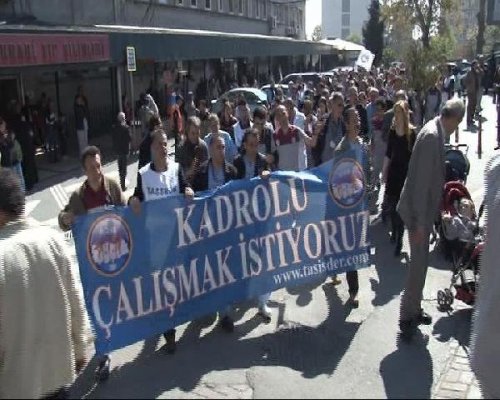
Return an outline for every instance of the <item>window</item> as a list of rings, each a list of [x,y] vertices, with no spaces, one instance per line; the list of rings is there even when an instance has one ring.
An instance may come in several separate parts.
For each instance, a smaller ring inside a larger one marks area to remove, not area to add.
[[[176,4],[180,6],[182,6],[184,2],[184,0],[176,0]]]
[[[346,28],[342,28],[341,37],[343,39],[345,39],[350,36],[350,28],[348,27]]]
[[[350,8],[350,0],[342,0],[342,12],[346,13],[351,11]]]
[[[218,10],[219,12],[223,12],[223,0],[218,0]]]
[[[205,0],[205,9],[210,10],[211,8],[211,0]]]
[[[243,15],[244,11],[244,2],[243,0],[239,0],[238,3],[238,13],[241,15]]]
[[[299,9],[298,14],[298,23],[297,23],[300,30],[302,28],[303,24],[303,19],[304,15],[303,14],[303,10],[301,9]]]
[[[343,14],[342,15],[342,27],[349,27],[350,25],[350,15],[349,13],[345,13]]]
[[[263,7],[262,14],[263,19],[267,19],[267,0],[264,0],[261,2]]]
[[[234,13],[234,0],[229,0],[229,13]]]
[[[198,0],[190,0],[191,7],[196,7],[198,6],[197,2],[198,4]]]

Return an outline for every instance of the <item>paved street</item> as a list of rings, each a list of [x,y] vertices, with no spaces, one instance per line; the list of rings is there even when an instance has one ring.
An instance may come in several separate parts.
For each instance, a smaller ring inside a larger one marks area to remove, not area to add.
[[[97,386],[93,383],[94,360],[75,384],[73,396],[92,398],[146,397],[175,398],[300,398],[351,398],[394,398],[465,397],[478,394],[476,386],[471,385],[474,376],[464,374],[467,384],[461,381],[460,372],[453,382],[446,377],[458,362],[455,357],[467,354],[471,309],[465,306],[449,314],[437,311],[436,292],[448,286],[451,274],[449,266],[433,251],[424,296],[424,308],[434,317],[434,325],[421,328],[424,336],[411,345],[398,344],[397,338],[400,295],[406,275],[407,258],[395,259],[386,226],[378,222],[372,228],[372,267],[360,272],[360,308],[351,309],[345,305],[348,295],[346,281],[337,287],[322,281],[310,286],[277,291],[272,296],[270,305],[273,312],[272,323],[265,325],[257,315],[253,304],[243,304],[237,311],[236,331],[231,335],[218,330],[214,320],[193,322],[177,328],[178,352],[172,356],[162,351],[163,339],[144,341],[112,353],[112,373],[108,382]],[[29,196],[27,208],[30,216],[51,226],[57,227],[57,214],[83,180],[79,166],[74,160],[68,160],[57,166],[62,172],[45,171],[48,177],[40,186],[46,188]],[[485,121],[483,125],[483,158],[477,158],[477,133],[460,130],[460,142],[470,144],[471,171],[468,184],[477,208],[482,200],[484,167],[496,144],[496,112],[490,96],[484,96],[483,102]],[[137,169],[135,163],[129,165],[128,174],[130,178],[128,196],[133,191]],[[105,166],[105,173],[113,178],[118,176],[116,162],[112,161]],[[406,240],[403,251],[409,251]]]

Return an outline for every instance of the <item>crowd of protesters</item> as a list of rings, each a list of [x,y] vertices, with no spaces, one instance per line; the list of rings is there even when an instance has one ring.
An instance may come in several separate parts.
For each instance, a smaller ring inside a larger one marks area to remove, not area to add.
[[[137,215],[141,215],[142,203],[177,193],[191,198],[198,192],[214,189],[236,179],[267,178],[273,170],[301,171],[320,165],[349,150],[360,150],[364,155],[364,169],[370,192],[376,193],[385,188],[382,200],[376,207],[381,219],[390,223],[391,239],[395,246],[395,256],[400,257],[405,226],[409,229],[412,258],[402,306],[400,329],[406,339],[411,340],[420,324],[429,324],[433,321],[421,308],[422,291],[426,276],[430,227],[437,211],[441,180],[430,176],[440,169],[440,149],[461,121],[466,109],[460,100],[449,100],[441,104],[442,93],[434,100],[436,87],[429,90],[426,103],[420,104],[413,91],[409,90],[404,69],[393,68],[384,70],[340,72],[332,78],[323,77],[315,84],[301,79],[288,83],[288,91],[279,85],[272,85],[273,95],[270,103],[252,108],[242,97],[233,104],[226,100],[219,114],[210,113],[205,100],[197,102],[190,93],[185,100],[170,90],[166,108],[162,113],[151,95],[142,95],[139,116],[141,123],[140,138],[135,144],[128,124],[130,115],[125,108],[118,116],[111,135],[118,158],[120,183],[104,177],[100,149],[88,145],[88,103],[80,90],[75,99],[75,111],[78,115],[78,139],[81,149],[81,162],[87,179],[72,195],[68,204],[58,217],[61,230],[70,230],[76,216],[107,206],[130,206]],[[62,283],[51,294],[51,299],[67,310],[56,316],[57,308],[50,310],[52,319],[65,318],[64,327],[65,353],[57,346],[53,349],[62,357],[50,360],[51,366],[44,365],[41,369],[54,371],[52,377],[36,372],[38,385],[24,387],[12,384],[28,369],[28,359],[17,360],[14,354],[8,353],[9,374],[5,375],[0,365],[0,394],[39,397],[43,395],[65,395],[64,389],[86,362],[82,347],[90,341],[80,284],[62,250],[58,259],[53,257],[53,252],[63,246],[54,235],[42,232],[37,246],[43,247],[36,259],[26,259],[19,264],[43,284],[53,276],[63,276]],[[0,201],[0,239],[9,241],[11,251],[16,251],[32,227],[27,225],[22,216],[24,197],[22,184],[23,171],[17,166],[26,161],[18,132],[9,131],[3,118],[0,122],[2,169],[0,176],[0,191],[7,190],[11,194]],[[127,165],[130,145],[139,150],[139,169],[137,183],[132,197],[125,199]],[[357,271],[346,273],[351,307],[358,307],[359,282]],[[232,304],[220,312],[219,326],[226,332],[233,332]],[[28,353],[37,348],[37,337],[52,335],[52,327],[38,328],[25,344]],[[267,305],[270,294],[258,298],[258,314],[268,323],[273,315]],[[111,358],[107,355],[100,360],[97,373],[100,380],[108,379]],[[175,329],[164,332],[168,353],[176,352]],[[49,153],[51,148],[53,117],[50,111],[47,115]],[[175,137],[175,158],[168,158],[168,136]],[[0,326],[10,324],[9,314],[0,313]],[[40,263],[44,266],[45,276],[30,270]],[[26,306],[26,316],[33,313],[29,306],[37,301],[31,296]],[[430,186],[424,195],[416,190],[425,184]],[[13,265],[7,272],[13,276],[19,273]],[[338,276],[332,276],[332,284],[340,283]],[[0,262],[7,259],[2,249]],[[20,325],[19,330],[33,330]],[[37,368],[37,364],[31,364],[30,371]],[[159,114],[168,116],[165,122]],[[4,339],[0,337],[1,352]]]

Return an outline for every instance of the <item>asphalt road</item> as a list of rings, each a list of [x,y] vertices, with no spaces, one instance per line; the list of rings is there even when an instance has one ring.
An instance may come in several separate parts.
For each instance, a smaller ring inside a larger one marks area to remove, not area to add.
[[[305,287],[277,291],[271,296],[272,322],[266,326],[257,315],[253,304],[244,304],[237,311],[236,331],[232,334],[223,333],[217,327],[214,320],[189,323],[178,328],[178,352],[172,356],[163,352],[164,339],[141,342],[112,353],[112,373],[108,382],[96,386],[93,378],[94,360],[73,387],[73,396],[95,398],[266,398],[270,397],[291,398],[368,398],[393,397],[429,398],[449,356],[448,343],[450,338],[467,336],[471,310],[466,307],[448,315],[437,310],[436,290],[449,286],[450,266],[433,250],[424,295],[424,307],[434,318],[434,325],[421,328],[424,336],[411,345],[398,344],[397,338],[400,295],[407,273],[407,257],[394,258],[386,226],[375,222],[371,230],[371,240],[374,247],[370,268],[360,271],[360,308],[352,309],[345,305],[348,295],[346,281],[337,287],[321,282]],[[76,166],[51,180],[49,187],[29,196],[27,210],[30,216],[48,225],[57,226],[56,215],[67,201],[69,196],[84,180]],[[484,167],[496,144],[496,112],[490,96],[484,96],[483,102],[485,121],[483,125],[483,158],[477,158],[477,133],[460,130],[460,142],[469,144],[470,173],[468,187],[477,205],[481,202],[484,191],[483,178]],[[130,195],[135,185],[136,162],[128,167]],[[105,174],[117,177],[116,161],[105,165]],[[406,239],[403,252],[409,251]]]

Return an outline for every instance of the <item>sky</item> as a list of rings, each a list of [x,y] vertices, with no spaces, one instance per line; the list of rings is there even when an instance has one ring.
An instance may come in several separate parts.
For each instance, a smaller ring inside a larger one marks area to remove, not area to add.
[[[306,0],[306,32],[307,38],[311,38],[312,33],[316,25],[321,25],[322,19],[322,0]]]

